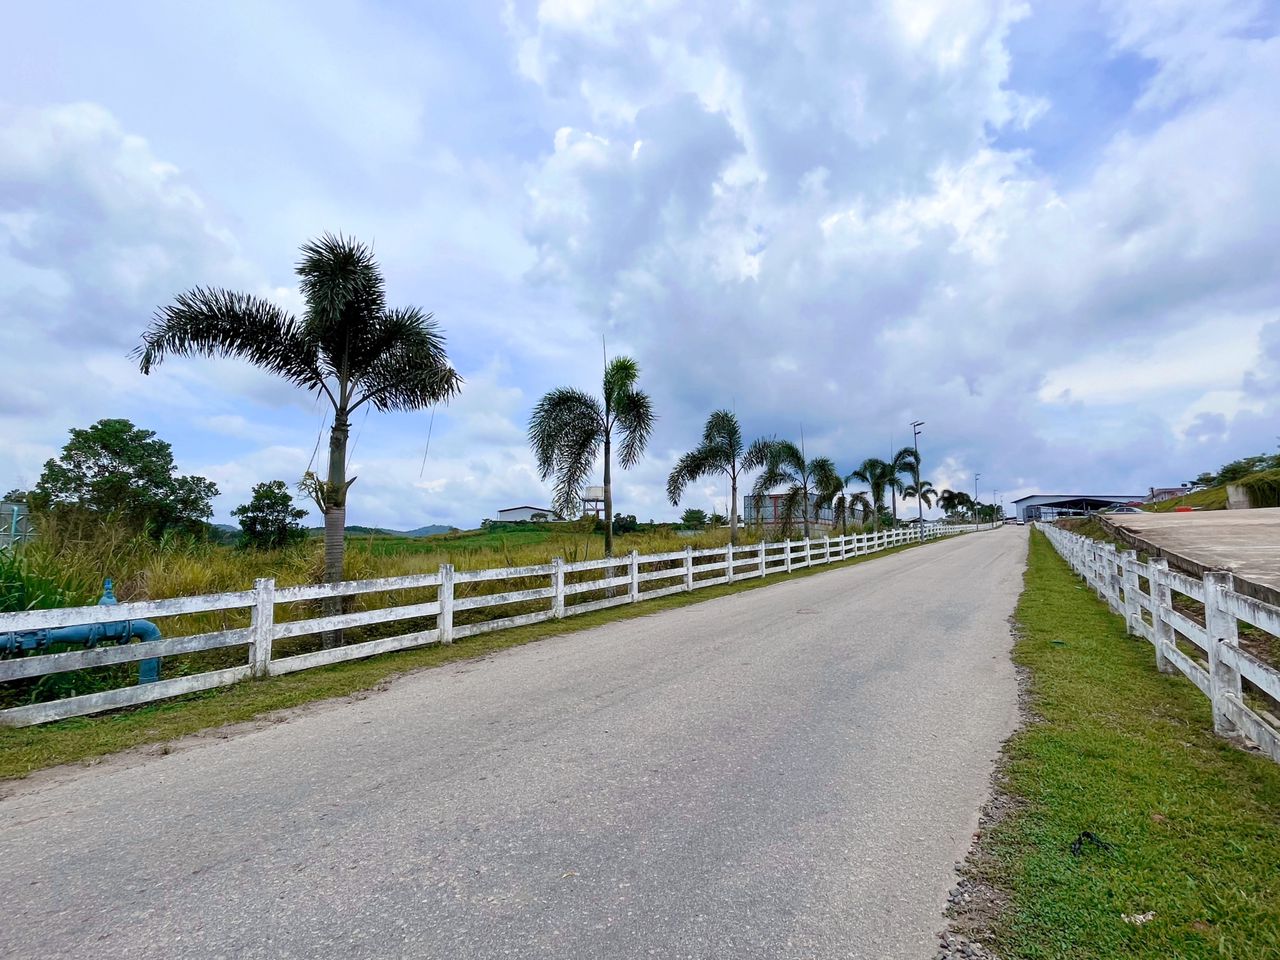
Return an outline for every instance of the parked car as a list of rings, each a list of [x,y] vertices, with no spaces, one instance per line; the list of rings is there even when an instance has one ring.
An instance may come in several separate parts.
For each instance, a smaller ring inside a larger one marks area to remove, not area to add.
[[[1105,514],[1139,514],[1144,512],[1136,507],[1125,505],[1118,505],[1106,508],[1098,512]]]

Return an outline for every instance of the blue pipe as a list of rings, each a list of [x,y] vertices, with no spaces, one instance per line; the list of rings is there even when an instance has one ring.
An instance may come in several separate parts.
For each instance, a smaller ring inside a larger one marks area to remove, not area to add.
[[[71,644],[91,649],[105,642],[123,644],[135,639],[145,642],[161,639],[161,630],[151,621],[141,619],[0,633],[0,657],[46,652],[52,645]],[[159,678],[160,657],[139,661],[138,683],[156,682]],[[112,580],[107,578],[99,605],[117,605]]]

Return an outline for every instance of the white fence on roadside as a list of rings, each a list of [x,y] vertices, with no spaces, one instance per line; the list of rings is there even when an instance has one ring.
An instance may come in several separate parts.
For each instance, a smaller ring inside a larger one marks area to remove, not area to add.
[[[1060,555],[1116,613],[1124,617],[1128,631],[1153,643],[1158,668],[1164,673],[1183,673],[1211,700],[1214,731],[1225,736],[1243,735],[1272,759],[1280,762],[1280,722],[1259,696],[1252,707],[1246,703],[1242,680],[1247,680],[1260,695],[1280,704],[1280,671],[1239,647],[1240,621],[1280,638],[1280,609],[1235,591],[1232,573],[1210,570],[1201,580],[1169,569],[1167,560],[1158,557],[1142,564],[1135,550],[1118,550],[1112,545],[1048,525],[1038,524]],[[1203,623],[1194,617],[1196,603],[1203,606]],[[1174,597],[1188,597],[1194,604],[1183,601],[1179,610]]]
[[[203,596],[0,614],[0,633],[223,612],[248,616],[248,626],[159,640],[0,660],[0,683],[71,671],[247,645],[247,659],[235,666],[0,710],[0,725],[26,726],[135,705],[232,684],[250,677],[272,676],[434,643],[447,644],[467,636],[549,620],[686,591],[840,561],[911,543],[975,531],[974,525],[929,524],[874,533],[670,552],[567,563],[559,559],[536,566],[460,571],[445,563],[434,573],[384,579],[277,588],[274,579],[259,579],[252,590]],[[273,656],[273,644],[283,639],[409,620],[413,629],[396,635],[285,656]],[[434,595],[416,602],[321,616],[299,603],[424,591]],[[455,625],[455,614],[482,609],[494,616]],[[535,604],[542,608],[503,617],[501,607]],[[513,581],[506,592],[484,592],[499,581]]]

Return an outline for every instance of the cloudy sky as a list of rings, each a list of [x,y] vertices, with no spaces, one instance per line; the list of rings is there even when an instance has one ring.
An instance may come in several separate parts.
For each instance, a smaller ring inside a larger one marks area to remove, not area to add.
[[[300,241],[329,230],[371,241],[385,269],[391,302],[435,311],[466,384],[460,399],[435,413],[356,417],[350,522],[399,527],[441,522],[471,527],[503,506],[548,501],[523,436],[530,408],[549,387],[599,385],[600,345],[636,356],[661,419],[644,463],[618,479],[617,508],[645,519],[675,516],[661,493],[666,473],[714,407],[734,406],[748,434],[798,437],[845,469],[910,441],[909,421],[922,418],[926,472],[937,485],[990,491],[1136,493],[1181,481],[1233,457],[1276,448],[1280,411],[1280,4],[1221,0],[773,2],[371,3],[360,0],[210,4],[41,2],[11,9],[0,47],[0,488],[32,485],[71,427],[124,416],[172,441],[180,468],[216,480],[220,521],[260,479],[296,480],[312,461],[324,418],[315,398],[231,361],[172,362],[144,378],[127,355],[156,307],[196,283],[230,286],[298,305],[292,270]],[[709,506],[725,492],[717,483],[690,492],[683,506]]]

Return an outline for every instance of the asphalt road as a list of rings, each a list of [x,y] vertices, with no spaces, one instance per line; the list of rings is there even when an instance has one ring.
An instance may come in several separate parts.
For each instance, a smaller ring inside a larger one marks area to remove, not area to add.
[[[403,679],[366,699],[329,706],[253,732],[129,764],[107,764],[21,786],[0,804],[0,956],[16,958],[641,958],[924,958],[932,955],[953,865],[967,850],[999,745],[1017,723],[1008,623],[1025,566],[1026,530],[1007,528],[934,544],[848,568],[553,639]]]

